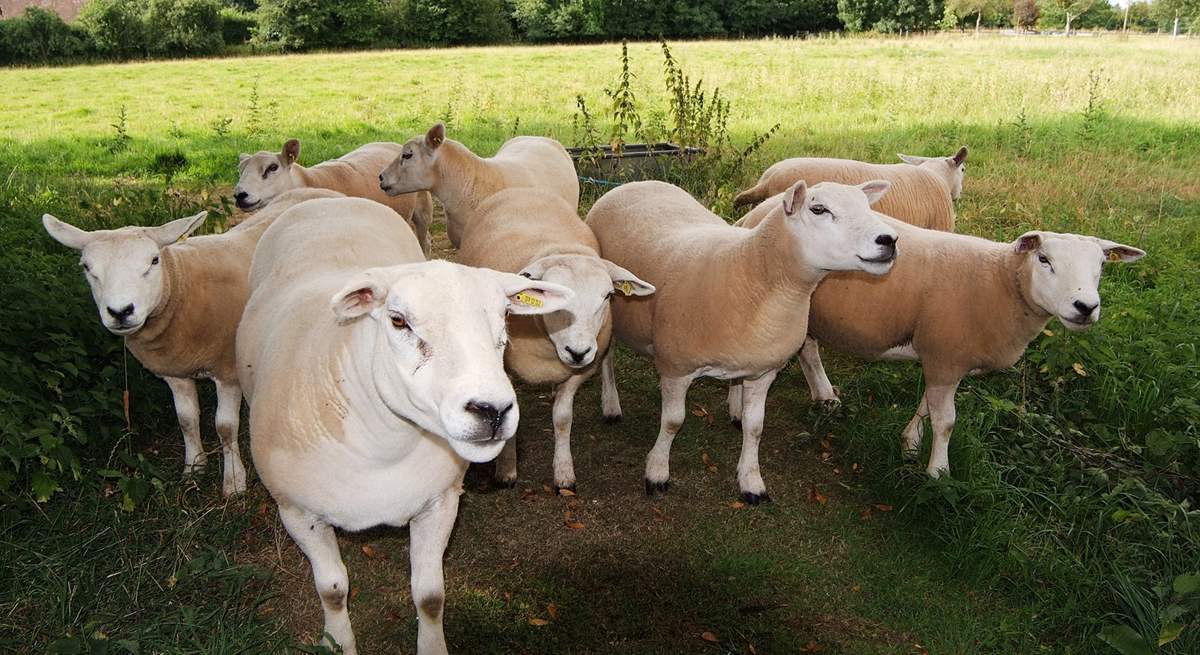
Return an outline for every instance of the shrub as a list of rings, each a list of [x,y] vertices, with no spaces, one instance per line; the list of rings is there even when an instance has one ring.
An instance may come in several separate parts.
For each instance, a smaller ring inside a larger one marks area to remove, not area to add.
[[[145,15],[146,30],[151,50],[156,54],[212,54],[220,51],[224,44],[220,0],[149,0]]]
[[[31,6],[26,8],[24,15],[5,20],[0,48],[4,63],[48,63],[86,56],[93,50],[92,41],[84,30],[67,24],[54,12]]]
[[[148,49],[147,30],[143,19],[144,7],[142,0],[91,0],[83,8],[79,16],[78,22],[89,34],[100,54],[115,58],[128,58],[147,55]]]
[[[223,7],[220,12],[222,29],[223,41],[225,45],[241,45],[250,41],[258,24],[257,15],[235,7]]]

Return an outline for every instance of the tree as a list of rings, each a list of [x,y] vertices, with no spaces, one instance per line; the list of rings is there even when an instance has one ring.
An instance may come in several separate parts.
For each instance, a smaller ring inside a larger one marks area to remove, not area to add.
[[[1030,30],[1037,22],[1040,15],[1040,11],[1036,0],[1014,0],[1012,21],[1014,26],[1019,30]]]
[[[982,21],[986,15],[989,20],[994,16],[1003,12],[1006,7],[1005,0],[947,0],[946,5],[948,11],[952,10],[955,16],[964,18],[975,15],[975,32],[979,33]]]

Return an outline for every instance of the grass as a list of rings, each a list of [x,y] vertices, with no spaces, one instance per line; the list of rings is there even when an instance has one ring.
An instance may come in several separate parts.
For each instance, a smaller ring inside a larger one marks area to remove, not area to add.
[[[447,559],[447,639],[457,652],[670,652],[853,653],[1115,653],[1095,636],[1103,626],[1124,623],[1156,637],[1162,603],[1151,588],[1198,567],[1195,503],[1200,489],[1200,366],[1195,355],[1200,309],[1194,262],[1200,255],[1200,49],[1193,42],[1150,39],[1070,40],[936,37],[900,40],[818,39],[676,44],[671,50],[691,76],[720,87],[733,106],[728,127],[738,143],[781,123],[747,170],[705,199],[727,215],[729,197],[771,161],[799,153],[891,161],[894,153],[935,154],[971,146],[967,183],[959,208],[961,231],[1009,241],[1032,227],[1101,234],[1149,250],[1145,261],[1105,273],[1103,322],[1087,335],[1066,335],[1055,323],[1014,370],[963,383],[949,479],[934,483],[900,460],[896,440],[919,395],[919,369],[830,357],[830,374],[845,398],[844,411],[830,416],[811,406],[796,366],[780,375],[769,402],[762,466],[775,503],[760,508],[734,508],[738,436],[726,423],[720,384],[701,383],[688,402],[715,419],[690,418],[673,452],[674,487],[666,498],[648,502],[640,490],[641,463],[657,425],[657,384],[648,363],[621,353],[624,424],[599,424],[595,384],[581,392],[576,417],[577,499],[550,496],[549,402],[545,390],[522,391],[521,483],[512,491],[491,489],[488,467],[474,467]],[[96,225],[172,218],[194,204],[217,208],[236,178],[236,156],[299,137],[308,164],[374,140],[402,140],[444,119],[452,136],[487,154],[514,133],[547,134],[570,144],[576,93],[599,115],[619,69],[616,45],[308,55],[0,71],[0,162],[3,220],[26,226],[48,208],[64,219]],[[87,470],[121,466],[153,484],[133,512],[124,512],[114,482],[88,475],[45,504],[11,503],[0,512],[0,647],[22,652],[98,652],[137,645],[141,652],[284,652],[315,637],[321,617],[306,563],[280,526],[261,486],[239,501],[220,502],[215,471],[192,483],[176,481],[179,442],[156,382],[135,370],[135,412],[143,417],[132,435],[82,456]],[[378,530],[341,538],[352,583],[354,625],[364,652],[411,651],[415,640],[404,531]],[[633,43],[629,53],[644,124],[652,131],[666,122],[659,46]],[[1186,653],[1200,647],[1195,614],[1188,614],[1182,636],[1162,652]],[[57,301],[91,304],[78,279]],[[569,508],[586,527],[563,526]],[[58,252],[45,237],[30,248]],[[585,208],[603,189],[585,188]]]

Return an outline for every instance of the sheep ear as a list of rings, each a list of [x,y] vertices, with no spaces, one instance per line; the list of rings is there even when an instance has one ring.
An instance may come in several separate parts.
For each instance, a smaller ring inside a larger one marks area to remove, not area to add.
[[[433,150],[437,149],[445,140],[445,126],[443,122],[439,122],[429,129],[425,137],[425,144],[428,149]]]
[[[1140,249],[1110,241],[1103,239],[1095,238],[1096,242],[1099,244],[1103,251],[1107,262],[1133,262],[1145,256],[1146,252]]]
[[[178,219],[157,227],[147,228],[147,235],[161,247],[165,247],[172,244],[189,235],[201,225],[208,215],[208,211],[202,211],[194,216]]]
[[[902,161],[911,165],[919,166],[930,158],[925,157],[908,155],[900,153],[896,154]]]
[[[67,247],[77,250],[81,250],[94,238],[93,234],[64,222],[49,214],[44,214],[42,218],[43,224],[48,234],[59,243]]]
[[[609,273],[614,289],[628,297],[635,296],[645,296],[653,294],[656,290],[654,286],[642,280],[629,271],[607,260],[602,260]]]
[[[298,160],[301,148],[301,144],[298,139],[292,138],[284,143],[281,155],[286,165],[290,165]]]
[[[964,163],[968,156],[968,148],[964,144],[950,159],[953,167],[957,167]]]
[[[784,214],[791,217],[803,203],[807,192],[807,187],[805,181],[800,180],[782,194]]]
[[[337,293],[331,298],[330,307],[339,324],[345,324],[373,311],[385,302],[390,289],[396,278],[395,274],[390,274],[384,268],[373,268],[364,271],[355,276]]]
[[[891,182],[884,180],[872,180],[859,185],[859,189],[867,196],[868,204],[873,205],[877,203],[891,188]]]
[[[528,278],[517,274],[493,272],[499,279],[504,293],[508,299],[507,308],[510,314],[529,315],[546,314],[563,309],[575,294],[572,290],[564,286],[549,282]]]
[[[1040,231],[1030,231],[1019,237],[1014,243],[1014,252],[1019,253],[1033,252],[1040,248],[1042,239]]]

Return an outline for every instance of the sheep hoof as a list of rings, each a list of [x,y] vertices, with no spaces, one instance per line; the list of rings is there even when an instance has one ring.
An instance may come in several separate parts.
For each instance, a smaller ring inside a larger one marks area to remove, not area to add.
[[[750,505],[758,506],[761,503],[770,503],[771,499],[768,493],[764,491],[762,494],[758,494],[750,492],[742,492],[741,497],[743,501]]]
[[[605,424],[611,425],[619,423],[622,421],[623,415],[621,414],[618,414],[610,416],[608,415],[603,415],[602,419]]]
[[[669,480],[658,482],[654,482],[646,478],[645,483],[646,495],[651,496],[657,494],[666,493],[671,485]]]
[[[577,484],[573,483],[568,485],[556,485],[556,494],[562,496],[567,494],[563,494],[563,491],[570,491],[573,496],[576,490],[576,485]]]
[[[731,425],[736,429],[740,431],[742,428],[742,422],[740,418],[731,418],[730,421]]]

